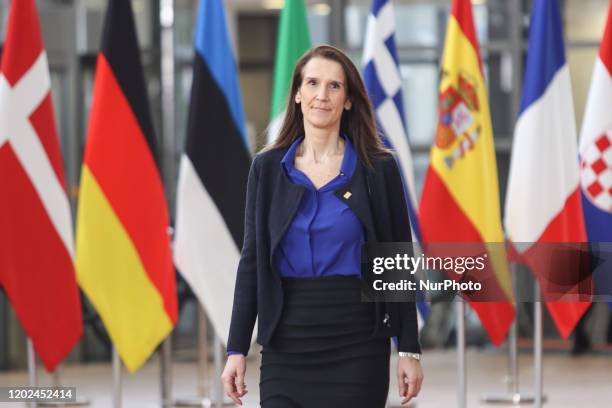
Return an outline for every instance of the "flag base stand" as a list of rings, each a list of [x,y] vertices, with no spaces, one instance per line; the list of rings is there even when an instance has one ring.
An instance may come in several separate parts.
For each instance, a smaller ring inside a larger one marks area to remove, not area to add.
[[[501,393],[496,393],[484,394],[481,398],[481,402],[487,404],[504,404],[509,405],[532,404],[535,400],[535,393],[514,393],[508,392],[504,393],[500,392]],[[543,402],[546,402],[546,396],[543,396]]]
[[[214,406],[214,402],[209,398],[195,398],[191,399],[183,399],[174,401],[173,406],[176,407],[198,407],[211,408]]]
[[[120,357],[117,349],[114,345],[112,348],[112,394],[113,408],[121,408],[122,404],[122,367]]]
[[[199,306],[198,311],[198,385],[199,391],[197,397],[192,397],[180,398],[173,401],[170,406],[175,407],[196,407],[211,408],[232,407],[237,405],[231,401],[225,401],[223,395],[223,388],[220,382],[220,376],[216,376],[213,380],[213,393],[210,392],[210,379],[208,363],[209,356],[208,351],[207,317],[203,307]],[[222,371],[222,355],[220,339],[215,335],[214,350],[214,359],[215,365],[214,372],[219,373]],[[216,394],[220,398],[215,398]]]
[[[38,376],[37,371],[36,356],[31,338],[28,337],[26,341],[29,384],[32,387],[38,387]],[[91,404],[89,400],[81,398],[71,402],[44,402],[40,401],[30,403],[26,406],[33,407],[71,407],[88,406]],[[60,386],[59,372],[59,365],[52,374],[54,388]]]
[[[508,392],[502,392],[481,394],[480,401],[484,404],[500,404],[514,406],[522,404],[533,404],[536,400],[536,394],[533,392],[519,392],[518,348],[517,346],[518,332],[516,318],[509,329],[508,350],[508,374],[504,380],[508,383]],[[517,265],[513,262],[512,267],[512,287],[516,288]],[[515,310],[518,310],[518,302],[514,302]],[[542,396],[542,403],[546,402],[546,396]]]
[[[175,400],[173,407],[195,407],[212,408],[219,405],[215,405],[215,402],[208,398],[192,398],[194,399],[189,399]],[[220,406],[225,407],[235,406],[235,403],[231,402],[224,402]]]
[[[387,408],[417,408],[417,402],[410,401],[408,404],[409,405],[402,405],[398,403],[397,405],[394,404],[388,405],[387,404]]]
[[[467,383],[466,376],[467,372],[466,361],[466,346],[465,323],[465,305],[464,300],[461,298],[456,301],[457,320],[456,324],[457,340],[457,374],[458,378],[457,385],[457,408],[467,408]]]
[[[77,399],[76,401],[70,402],[37,402],[36,405],[38,407],[76,407],[87,406],[91,405],[90,401],[86,399]]]
[[[516,319],[513,323],[510,329],[509,354],[509,366],[511,374],[508,379],[511,385],[510,391],[503,393],[498,393],[484,394],[481,398],[481,402],[487,404],[500,404],[514,406],[524,404],[528,404],[532,405],[536,408],[541,408],[543,404],[547,402],[547,397],[543,394],[542,379],[543,375],[542,358],[542,307],[540,299],[539,285],[536,280],[535,286],[536,300],[534,303],[534,383],[535,392],[529,393],[522,393],[518,391],[518,369],[517,346],[517,334]],[[513,278],[513,287],[515,287],[515,283]]]

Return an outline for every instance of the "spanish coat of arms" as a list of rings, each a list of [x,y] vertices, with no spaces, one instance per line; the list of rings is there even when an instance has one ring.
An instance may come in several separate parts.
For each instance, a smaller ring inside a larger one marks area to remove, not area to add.
[[[465,156],[466,152],[474,148],[475,142],[479,138],[481,129],[480,124],[474,119],[474,113],[481,111],[475,86],[464,74],[460,72],[456,89],[452,84],[442,91],[439,98],[438,114],[439,118],[435,138],[435,145],[441,149],[453,149],[445,155],[444,160],[448,167],[452,168],[455,161]]]

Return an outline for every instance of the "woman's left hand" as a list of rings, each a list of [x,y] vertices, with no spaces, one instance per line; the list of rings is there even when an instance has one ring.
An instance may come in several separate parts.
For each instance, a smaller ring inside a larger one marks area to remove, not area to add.
[[[404,398],[401,403],[403,405],[408,403],[413,398],[419,394],[424,377],[420,362],[413,358],[409,357],[398,357],[397,374],[399,389],[399,395]]]

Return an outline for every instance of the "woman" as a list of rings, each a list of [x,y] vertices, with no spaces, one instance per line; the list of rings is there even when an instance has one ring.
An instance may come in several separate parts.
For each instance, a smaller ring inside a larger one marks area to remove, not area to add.
[[[400,173],[393,157],[383,146],[377,134],[371,106],[357,69],[347,56],[334,47],[325,45],[309,50],[298,62],[294,71],[285,119],[277,141],[254,159],[248,181],[244,241],[237,276],[228,346],[228,360],[222,376],[225,392],[239,405],[247,390],[244,380],[247,354],[255,321],[258,316],[258,343],[263,344],[260,386],[261,406],[265,408],[385,407],[389,386],[390,336],[397,336],[400,355],[397,368],[400,395],[405,403],[418,394],[422,379],[415,303],[361,303],[360,284],[360,247],[363,242],[411,241],[411,236]]]

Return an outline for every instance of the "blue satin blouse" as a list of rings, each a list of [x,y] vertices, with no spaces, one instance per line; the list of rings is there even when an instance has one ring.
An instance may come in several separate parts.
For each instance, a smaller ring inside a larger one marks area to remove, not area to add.
[[[277,270],[282,277],[293,277],[302,278],[338,275],[360,277],[361,246],[364,241],[364,231],[361,223],[351,209],[343,202],[335,196],[334,192],[348,182],[354,173],[358,160],[356,152],[349,138],[343,135],[345,142],[345,151],[339,175],[317,190],[309,178],[293,164],[297,148],[304,138],[298,138],[291,146],[281,161],[281,165],[286,174],[293,183],[302,185],[306,188],[299,207],[293,219],[275,252],[275,261]]]

